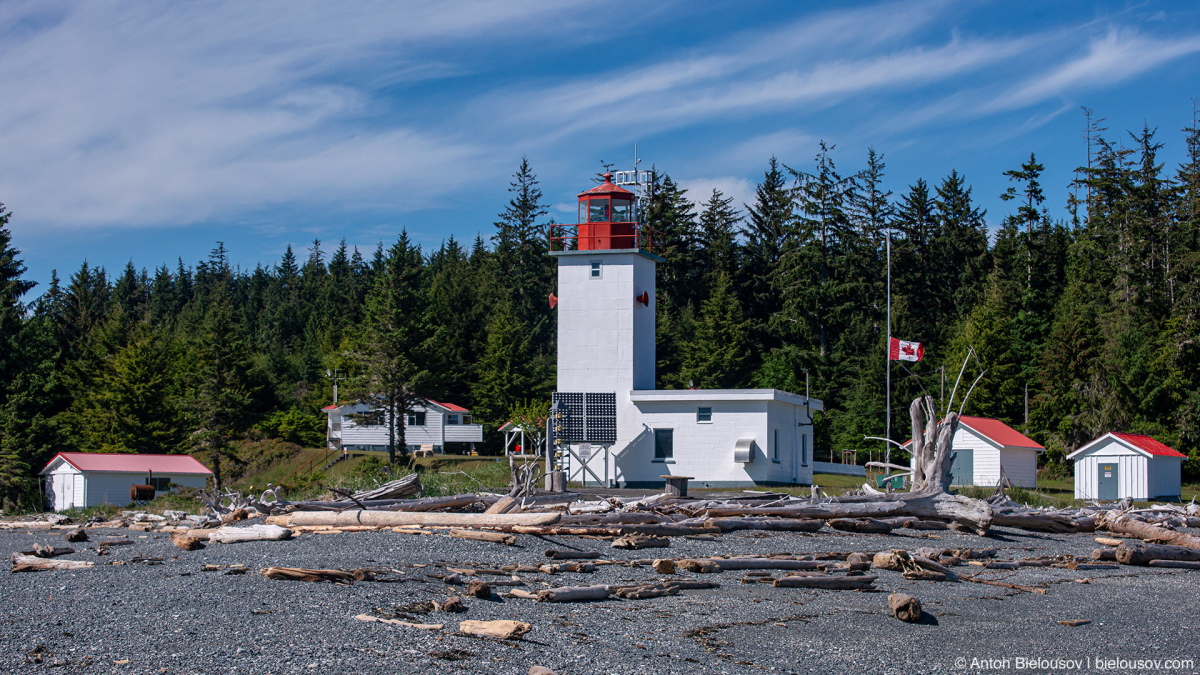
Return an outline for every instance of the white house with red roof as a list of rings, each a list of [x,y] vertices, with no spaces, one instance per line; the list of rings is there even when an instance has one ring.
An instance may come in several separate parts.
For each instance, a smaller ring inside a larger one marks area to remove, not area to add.
[[[121,506],[131,504],[130,490],[133,485],[153,485],[157,491],[167,491],[170,486],[204,488],[213,472],[191,456],[149,454],[60,452],[39,472],[43,478],[48,506],[57,512],[76,507],[88,507],[109,504]]]
[[[1012,486],[1033,488],[1037,486],[1037,456],[1046,449],[1042,446],[998,419],[963,415],[960,419],[952,444],[955,457],[951,467],[952,485],[996,486],[1004,475]]]
[[[1117,500],[1127,498],[1142,500],[1164,497],[1177,498],[1181,495],[1181,468],[1185,455],[1146,435],[1126,433],[1109,432],[1076,450],[1066,457],[1075,461],[1075,495],[1077,499]]]
[[[415,405],[405,419],[404,438],[408,451],[414,452],[428,445],[434,452],[443,453],[449,443],[475,444],[483,441],[482,425],[474,423],[470,410],[457,404],[427,400],[422,404]],[[368,421],[364,419],[371,410],[370,405],[345,402],[323,408],[327,415],[327,439],[329,445],[340,447],[347,452],[386,452],[389,441],[389,431],[385,413],[380,410],[377,419]]]

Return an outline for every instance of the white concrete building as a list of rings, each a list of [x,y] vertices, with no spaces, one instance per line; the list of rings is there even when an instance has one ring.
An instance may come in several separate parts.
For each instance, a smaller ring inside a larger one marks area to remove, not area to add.
[[[1146,435],[1110,432],[1081,447],[1066,458],[1074,461],[1075,498],[1111,501],[1126,498],[1141,500],[1160,498],[1178,498],[1181,494],[1181,468],[1185,455]]]
[[[87,507],[109,504],[123,506],[131,503],[130,490],[133,485],[152,485],[160,492],[169,490],[169,486],[204,488],[213,472],[189,455],[175,455],[63,452],[56,455],[39,473],[43,477],[48,507],[59,512],[74,507]]]
[[[640,249],[629,223],[596,221],[595,215],[612,213],[619,214],[633,195],[607,182],[580,195],[580,213],[594,216],[587,230],[581,226],[576,250],[551,252],[557,259],[557,392],[616,394],[616,442],[571,444],[573,456],[564,458],[572,481],[600,482],[622,487],[658,487],[664,485],[663,475],[689,476],[697,487],[724,487],[812,483],[812,413],[822,410],[821,401],[779,390],[655,390],[655,265],[664,259]]]
[[[448,443],[470,444],[483,442],[482,425],[474,423],[470,410],[455,404],[429,400],[416,406],[406,417],[404,425],[405,444],[409,452],[415,452],[423,446],[431,446],[434,452],[443,453]],[[389,441],[389,430],[385,413],[380,412],[377,423],[366,423],[354,417],[368,412],[371,408],[364,404],[341,403],[323,408],[328,417],[327,428],[328,444],[339,446],[348,452],[386,452]]]
[[[1002,471],[1012,486],[1034,488],[1037,484],[1037,456],[1045,451],[1044,447],[997,419],[968,416],[964,415],[960,419],[952,444],[955,455],[951,468],[951,484],[962,486],[970,485],[993,487],[1000,483]],[[911,440],[903,446],[909,447]]]

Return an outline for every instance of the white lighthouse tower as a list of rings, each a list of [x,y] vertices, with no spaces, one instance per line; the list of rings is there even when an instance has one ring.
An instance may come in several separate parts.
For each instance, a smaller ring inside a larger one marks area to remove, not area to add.
[[[662,258],[652,253],[649,234],[635,220],[635,195],[612,182],[609,173],[601,185],[579,194],[579,221],[575,235],[559,238],[564,250],[551,251],[558,261],[557,401],[571,408],[571,431],[558,465],[570,472],[568,480],[631,487],[663,486],[666,476],[689,476],[700,487],[809,483],[812,475],[812,412],[821,410],[821,402],[778,390],[655,390],[655,271]]]

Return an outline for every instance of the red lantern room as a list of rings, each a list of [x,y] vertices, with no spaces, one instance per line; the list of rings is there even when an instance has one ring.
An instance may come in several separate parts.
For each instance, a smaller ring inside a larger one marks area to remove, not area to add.
[[[611,182],[613,173],[605,173],[603,183],[578,195],[579,203],[579,213],[577,248],[583,250],[632,249],[637,247],[637,225],[634,212],[635,194]]]

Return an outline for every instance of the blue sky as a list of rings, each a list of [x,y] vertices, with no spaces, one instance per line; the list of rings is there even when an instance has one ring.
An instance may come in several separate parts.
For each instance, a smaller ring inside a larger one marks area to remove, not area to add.
[[[831,8],[798,2],[663,2],[632,4],[444,0],[400,3],[215,2],[195,3],[8,1],[0,5],[0,200],[14,213],[10,227],[34,280],[45,283],[54,267],[65,278],[85,260],[118,272],[131,258],[139,268],[200,260],[221,239],[238,265],[274,264],[289,242],[301,253],[317,237],[327,250],[343,238],[366,254],[404,228],[428,250],[448,237],[490,236],[513,170],[527,154],[558,222],[574,222],[574,197],[604,160],[630,169],[635,141],[643,158],[679,181],[700,202],[715,188],[748,202],[770,155],[800,170],[810,167],[820,139],[837,146],[833,157],[846,173],[861,168],[868,146],[885,155],[888,187],[899,194],[920,176],[934,183],[954,168],[965,174],[994,226],[1006,214],[1004,173],[1035,152],[1046,167],[1047,207],[1061,217],[1073,168],[1084,162],[1082,105],[1093,108],[1116,138],[1145,124],[1158,128],[1169,170],[1182,159],[1182,127],[1190,125],[1200,88],[1200,2],[846,2]]]

